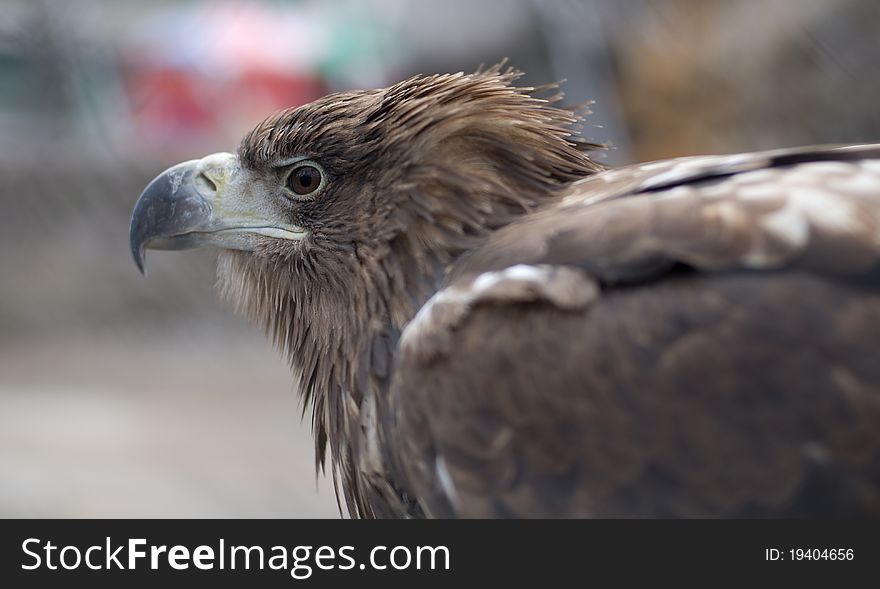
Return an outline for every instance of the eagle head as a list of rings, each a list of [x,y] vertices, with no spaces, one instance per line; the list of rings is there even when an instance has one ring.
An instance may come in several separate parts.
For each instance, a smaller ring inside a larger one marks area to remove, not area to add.
[[[328,389],[363,390],[365,374],[381,375],[388,360],[377,348],[389,349],[403,325],[438,286],[449,263],[489,233],[556,196],[567,184],[600,169],[586,153],[593,145],[578,141],[572,128],[580,118],[571,111],[552,106],[562,96],[538,97],[556,85],[537,88],[515,86],[519,72],[497,66],[480,72],[415,77],[383,89],[332,94],[307,105],[275,113],[247,134],[235,153],[220,153],[175,165],[149,183],[134,208],[130,232],[131,249],[139,269],[144,270],[144,249],[182,249],[205,245],[219,246],[218,274],[221,290],[273,335],[277,343],[288,352],[307,393]],[[321,365],[318,359],[331,354],[334,359]]]

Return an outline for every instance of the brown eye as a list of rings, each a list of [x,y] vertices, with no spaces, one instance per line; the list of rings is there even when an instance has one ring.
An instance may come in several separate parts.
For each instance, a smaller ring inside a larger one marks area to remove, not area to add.
[[[322,185],[322,174],[320,170],[312,165],[303,165],[294,169],[287,178],[287,187],[296,194],[301,195],[307,195],[316,191]]]

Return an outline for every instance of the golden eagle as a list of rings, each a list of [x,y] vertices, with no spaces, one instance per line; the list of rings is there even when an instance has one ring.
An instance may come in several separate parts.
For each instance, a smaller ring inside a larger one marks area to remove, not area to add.
[[[145,250],[218,245],[220,288],[285,351],[312,417],[318,464],[323,469],[328,451],[337,490],[352,517],[720,517],[880,515],[880,145],[864,145],[683,158],[613,169],[596,164],[574,130],[579,118],[533,88],[516,86],[517,72],[496,67],[478,73],[414,77],[384,89],[340,93],[273,115],[245,136],[236,154],[222,153],[173,166],[150,183],[134,207],[130,231],[133,256],[142,270]]]

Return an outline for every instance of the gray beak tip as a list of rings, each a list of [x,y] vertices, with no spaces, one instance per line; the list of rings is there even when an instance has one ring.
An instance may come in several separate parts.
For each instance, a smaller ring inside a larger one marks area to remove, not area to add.
[[[142,247],[139,252],[137,251],[133,251],[133,255],[136,266],[139,272],[145,277],[147,276],[147,272],[144,259],[144,250]]]
[[[141,199],[139,199],[131,218],[129,236],[131,253],[138,270],[142,275],[146,276],[145,253],[146,246],[144,237],[145,229],[141,220],[141,214],[143,207],[141,203]]]
[[[133,259],[138,270],[142,275],[146,276],[145,257],[145,248],[137,233],[135,225],[135,219],[133,216],[130,231],[130,249]]]

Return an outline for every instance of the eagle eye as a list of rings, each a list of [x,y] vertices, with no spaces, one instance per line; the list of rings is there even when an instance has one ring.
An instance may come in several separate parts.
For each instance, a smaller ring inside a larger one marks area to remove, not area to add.
[[[325,184],[324,176],[321,170],[313,163],[303,163],[294,167],[287,177],[286,183],[286,187],[295,194],[301,196],[309,195],[314,193]]]

